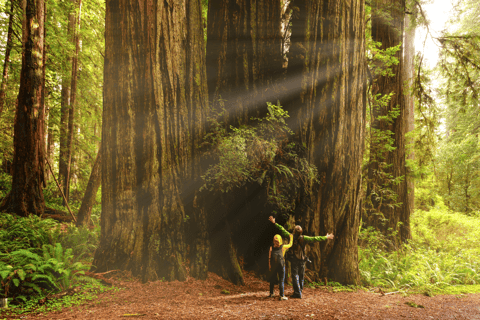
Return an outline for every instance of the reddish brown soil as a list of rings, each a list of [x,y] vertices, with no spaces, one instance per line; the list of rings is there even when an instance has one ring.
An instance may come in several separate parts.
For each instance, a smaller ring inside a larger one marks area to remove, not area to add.
[[[29,319],[114,319],[131,318],[156,319],[361,319],[480,319],[480,294],[472,294],[457,296],[439,296],[429,297],[421,295],[404,296],[400,294],[383,295],[379,293],[361,291],[353,292],[334,292],[332,288],[305,288],[303,299],[291,299],[279,302],[277,289],[275,298],[268,298],[268,283],[257,278],[252,273],[246,273],[246,286],[236,286],[211,273],[206,281],[190,279],[184,282],[154,282],[143,284],[137,281],[117,281],[116,286],[124,288],[116,292],[110,291],[99,295],[97,300],[81,306],[65,309],[60,312],[38,315],[23,315],[6,318]],[[287,285],[286,292],[288,296],[292,293],[292,288]],[[229,293],[221,292],[226,289]],[[0,314],[0,318],[6,317]]]

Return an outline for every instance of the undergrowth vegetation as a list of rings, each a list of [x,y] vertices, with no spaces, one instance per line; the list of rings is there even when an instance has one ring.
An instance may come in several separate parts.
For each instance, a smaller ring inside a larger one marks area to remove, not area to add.
[[[402,291],[418,291],[426,294],[445,293],[480,292],[480,230],[478,226],[480,222],[480,216],[467,216],[463,214],[450,211],[443,203],[440,198],[436,200],[435,207],[430,207],[428,211],[417,209],[411,218],[412,238],[401,250],[389,252],[383,246],[384,240],[382,235],[370,229],[360,230],[359,266],[363,286],[375,286]]]
[[[0,297],[8,298],[9,312],[18,313],[33,312],[41,312],[56,306],[65,305],[65,299],[77,304],[82,300],[92,296],[92,292],[107,290],[98,280],[85,276],[85,272],[89,269],[93,258],[93,254],[98,244],[99,226],[92,228],[78,228],[71,224],[61,224],[51,219],[42,219],[33,215],[25,218],[5,213],[0,213]],[[60,301],[51,301],[44,298],[53,296],[56,292],[64,292],[75,287],[85,287],[80,292],[88,291],[90,294],[79,294],[75,297],[62,297]]]

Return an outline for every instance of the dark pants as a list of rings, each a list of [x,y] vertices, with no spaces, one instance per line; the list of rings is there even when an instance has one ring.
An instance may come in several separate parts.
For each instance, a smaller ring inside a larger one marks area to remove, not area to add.
[[[278,283],[280,294],[280,296],[284,296],[284,286],[285,270],[285,266],[278,265],[278,266],[273,269],[272,272],[270,280],[270,294],[273,294],[274,288],[274,286],[277,282],[277,276],[278,278]]]
[[[305,263],[306,262],[297,260],[298,261],[292,261],[291,266],[292,280],[293,284],[294,294],[292,295],[302,297],[302,296],[303,287],[304,283]]]

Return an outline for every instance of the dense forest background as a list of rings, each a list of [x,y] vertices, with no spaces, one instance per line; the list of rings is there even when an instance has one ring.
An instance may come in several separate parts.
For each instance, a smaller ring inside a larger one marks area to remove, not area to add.
[[[426,66],[421,48],[414,48],[416,28],[429,29],[428,15],[421,1],[378,0],[316,1],[311,0],[219,1],[189,0],[167,2],[95,0],[1,0],[0,57],[3,66],[0,93],[0,200],[2,245],[0,267],[3,295],[23,302],[34,293],[41,297],[46,291],[66,289],[91,271],[127,270],[144,281],[165,280],[206,279],[209,270],[237,284],[243,283],[243,270],[254,270],[260,278],[266,274],[268,249],[276,230],[267,220],[271,214],[289,230],[299,223],[308,235],[335,234],[334,240],[309,246],[308,282],[328,280],[347,285],[377,285],[401,288],[416,286],[436,287],[479,283],[478,224],[480,217],[480,117],[479,107],[480,55],[479,4],[477,0],[459,0],[441,36],[429,35],[439,47],[439,62],[433,69]]]

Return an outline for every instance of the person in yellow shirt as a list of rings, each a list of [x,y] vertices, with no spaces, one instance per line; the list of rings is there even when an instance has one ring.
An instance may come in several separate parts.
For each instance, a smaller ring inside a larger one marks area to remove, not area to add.
[[[303,231],[299,225],[295,226],[293,235],[286,231],[282,226],[275,222],[275,218],[271,215],[268,220],[273,223],[279,230],[283,236],[290,236],[290,246],[293,246],[293,261],[291,261],[291,269],[292,281],[294,292],[291,298],[296,298],[301,299],[303,290],[305,269],[305,264],[307,260],[305,253],[305,245],[310,243],[334,239],[334,234],[329,233],[325,236],[306,236],[302,235]]]
[[[284,244],[282,238],[279,234],[275,234],[273,241],[273,244],[270,248],[269,253],[270,291],[269,297],[274,297],[274,285],[278,282],[279,289],[280,293],[280,300],[289,300],[284,294],[285,266],[285,259],[284,261],[285,252],[292,246],[293,240],[293,235],[290,235],[290,240],[288,244]]]

